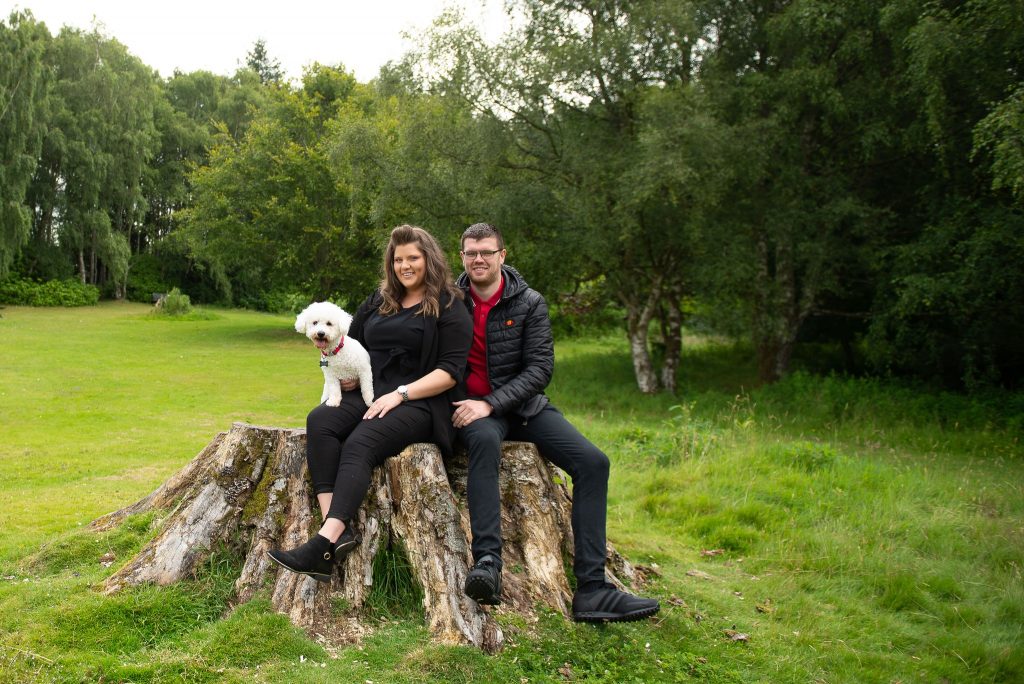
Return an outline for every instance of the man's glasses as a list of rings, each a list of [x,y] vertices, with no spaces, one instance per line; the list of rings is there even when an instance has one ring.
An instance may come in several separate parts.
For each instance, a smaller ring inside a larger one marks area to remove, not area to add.
[[[482,250],[478,251],[474,250],[475,251],[462,251],[461,253],[464,258],[472,261],[478,257],[482,257],[486,260],[490,260],[492,258],[502,250]]]

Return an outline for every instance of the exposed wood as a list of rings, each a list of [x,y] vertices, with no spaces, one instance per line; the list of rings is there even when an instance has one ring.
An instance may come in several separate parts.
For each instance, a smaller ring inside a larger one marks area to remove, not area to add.
[[[177,474],[143,500],[93,521],[93,529],[107,530],[132,515],[152,510],[160,512],[158,534],[104,582],[107,593],[143,583],[166,585],[193,577],[208,557],[218,550],[243,556],[232,604],[240,604],[263,592],[277,611],[287,614],[293,623],[334,643],[357,641],[369,626],[362,620],[373,583],[373,560],[379,549],[400,542],[424,594],[424,613],[431,633],[437,642],[471,644],[491,653],[501,647],[504,637],[495,613],[510,610],[531,617],[540,604],[569,616],[571,595],[565,572],[573,551],[570,523],[571,500],[564,474],[543,461],[531,443],[505,443],[500,474],[503,531],[505,535],[503,604],[498,608],[481,607],[463,594],[463,584],[471,562],[468,513],[465,504],[466,468],[464,456],[446,464],[433,444],[413,444],[375,471],[357,522],[364,542],[343,561],[331,583],[318,583],[309,577],[284,570],[268,561],[266,551],[275,547],[293,548],[315,533],[321,518],[306,479],[305,430],[261,427],[236,422],[228,433],[220,434]],[[609,577],[615,584],[635,580],[632,567],[609,547]],[[332,606],[339,597],[348,608],[342,616]]]

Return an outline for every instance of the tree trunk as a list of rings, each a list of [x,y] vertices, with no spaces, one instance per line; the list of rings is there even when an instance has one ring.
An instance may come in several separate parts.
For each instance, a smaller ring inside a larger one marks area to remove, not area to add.
[[[505,637],[490,611],[463,595],[463,584],[471,561],[464,455],[444,464],[435,445],[415,443],[374,471],[369,494],[360,509],[357,524],[364,541],[346,559],[329,584],[281,569],[267,559],[266,551],[275,547],[295,547],[316,532],[320,515],[306,478],[305,431],[235,423],[229,432],[218,435],[193,460],[150,495],[132,505],[94,521],[94,530],[110,529],[128,516],[150,510],[166,511],[158,535],[103,583],[107,594],[140,583],[170,584],[193,576],[215,549],[223,548],[245,555],[232,602],[233,606],[249,600],[264,587],[269,587],[272,605],[299,626],[335,643],[356,642],[370,627],[363,610],[373,586],[373,558],[380,548],[399,540],[406,550],[416,580],[423,588],[425,617],[435,641],[471,644],[491,653],[500,648]],[[505,531],[503,611],[514,611],[532,619],[539,604],[569,615],[571,596],[562,558],[572,555],[569,494],[563,476],[540,457],[532,443],[505,443],[499,481],[502,500],[502,524]],[[622,579],[634,580],[633,568],[609,547],[609,579],[622,587]],[[332,614],[332,598],[344,598],[348,607],[344,615]]]
[[[664,341],[664,357],[660,375],[662,386],[670,393],[674,395],[677,387],[676,378],[680,362],[682,347],[682,327],[681,298],[673,288],[665,298],[664,304],[666,308],[662,317],[662,333]]]
[[[646,394],[655,394],[659,390],[658,377],[654,370],[648,343],[649,332],[649,326],[656,309],[659,293],[659,289],[655,287],[642,305],[633,300],[626,301],[627,317],[627,331],[637,384],[640,391]]]
[[[780,229],[771,245],[765,233],[759,235],[757,243],[759,265],[757,279],[757,293],[754,299],[754,341],[758,358],[759,378],[765,382],[775,382],[785,375],[789,370],[798,337],[804,323],[813,310],[821,285],[822,263],[798,263],[794,239],[789,231]]]

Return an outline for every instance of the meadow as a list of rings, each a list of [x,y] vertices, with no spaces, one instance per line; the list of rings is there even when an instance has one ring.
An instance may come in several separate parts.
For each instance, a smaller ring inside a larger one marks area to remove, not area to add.
[[[974,398],[893,382],[797,372],[773,386],[756,387],[749,350],[740,345],[687,337],[678,396],[644,396],[635,391],[626,340],[615,335],[560,340],[551,398],[612,460],[608,537],[626,557],[650,570],[643,592],[662,600],[657,620],[623,625],[579,626],[547,613],[534,625],[507,620],[507,647],[497,656],[430,643],[416,600],[396,596],[374,604],[379,626],[358,646],[336,648],[312,641],[260,598],[232,611],[228,605],[237,562],[226,550],[214,554],[196,580],[165,588],[141,587],[105,597],[94,588],[152,534],[153,516],[140,516],[105,534],[91,532],[89,521],[144,497],[234,421],[299,427],[321,390],[315,354],[285,316],[213,309],[208,321],[153,318],[145,305],[104,303],[79,309],[4,308],[0,313],[0,681],[23,682],[883,682],[1024,682],[1024,393],[995,392]]]

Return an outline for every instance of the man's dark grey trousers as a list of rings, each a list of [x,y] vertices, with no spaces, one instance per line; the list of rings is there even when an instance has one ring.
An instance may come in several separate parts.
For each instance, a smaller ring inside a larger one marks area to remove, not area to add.
[[[578,589],[595,588],[605,582],[607,496],[610,463],[608,457],[587,439],[549,403],[538,415],[528,419],[515,415],[481,418],[459,430],[459,438],[467,449],[469,460],[467,491],[472,537],[472,554],[475,561],[488,554],[501,558],[502,544],[498,475],[502,442],[506,440],[532,442],[543,456],[567,473],[572,480],[573,505],[571,519],[574,538],[574,569]]]

